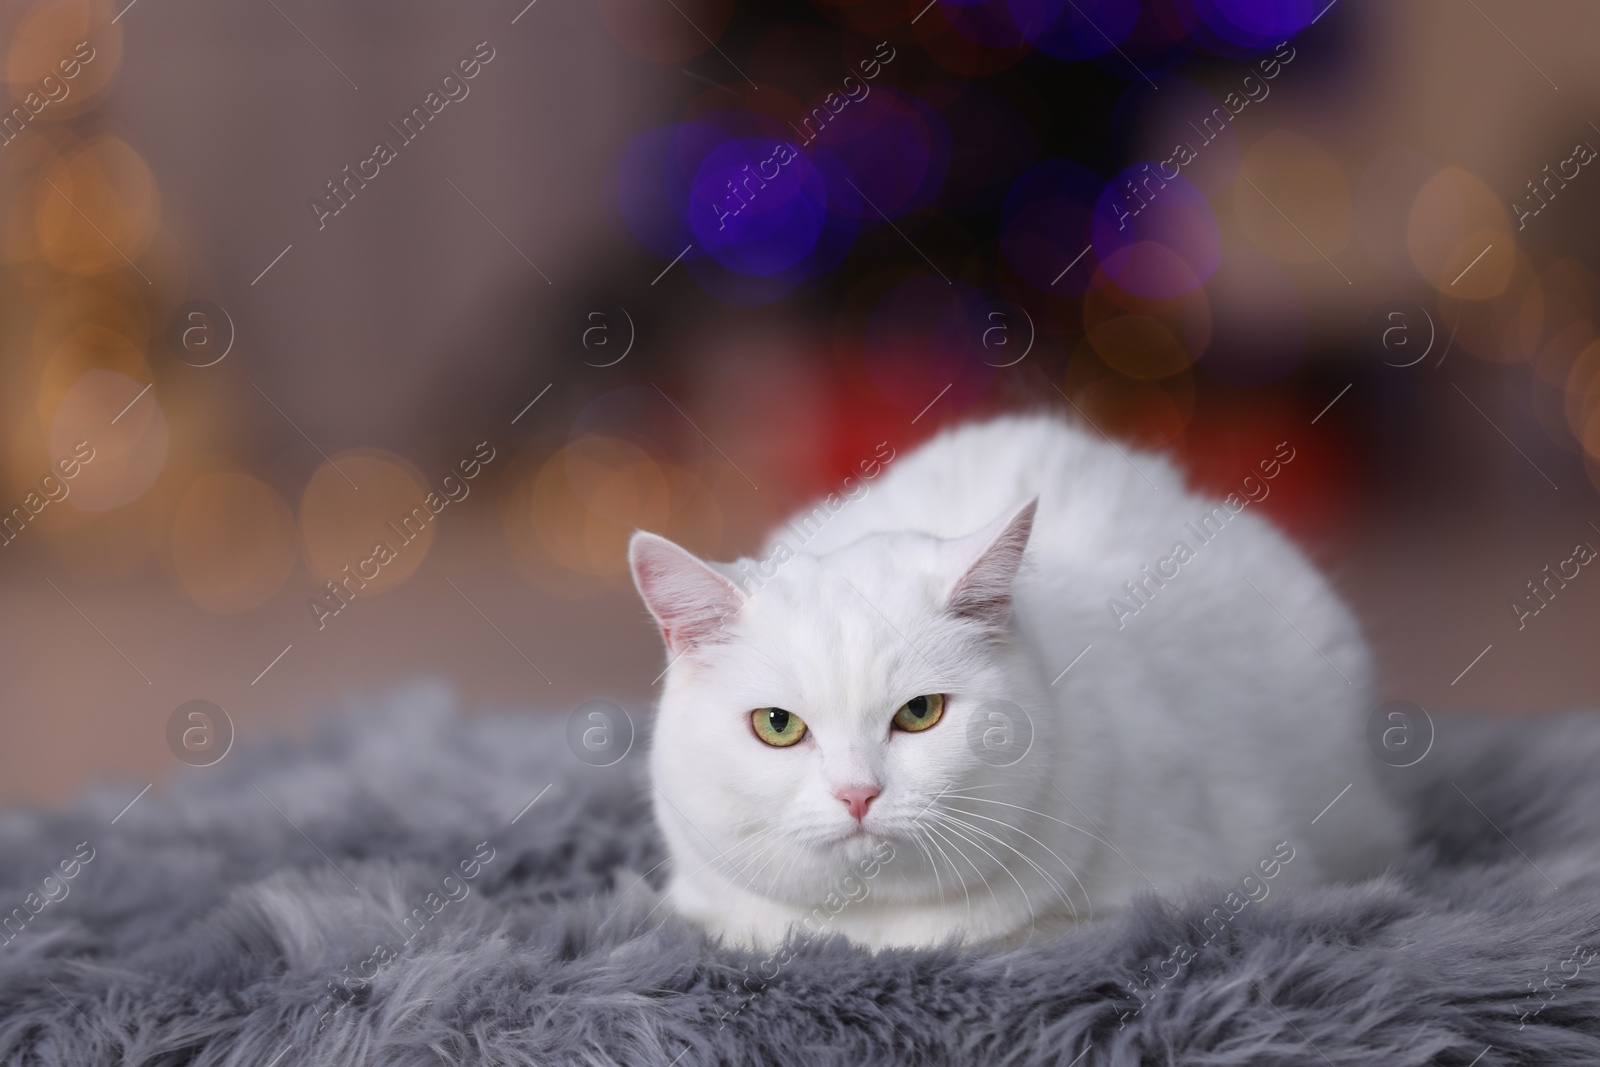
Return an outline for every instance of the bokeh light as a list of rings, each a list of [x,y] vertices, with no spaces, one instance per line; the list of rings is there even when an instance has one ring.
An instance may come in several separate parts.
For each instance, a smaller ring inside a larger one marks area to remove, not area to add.
[[[586,435],[576,439],[561,453],[567,479],[579,501],[596,516],[620,526],[635,524],[641,528],[661,528],[673,510],[673,493],[668,474],[649,453],[629,442],[611,438]]]
[[[829,199],[842,211],[864,220],[878,220],[879,213],[894,218],[926,205],[942,186],[950,163],[950,133],[942,118],[917,98],[880,86],[839,112],[815,135],[815,153],[837,160],[841,166],[834,174],[854,184],[829,185]]]
[[[1551,340],[1536,353],[1535,370],[1544,381],[1564,382],[1571,364],[1587,342],[1574,343],[1579,335],[1594,328],[1594,321],[1600,309],[1600,276],[1587,266],[1571,257],[1563,257],[1543,269],[1539,276],[1545,316],[1545,336]]]
[[[624,150],[616,170],[617,204],[621,218],[638,241],[658,255],[671,258],[680,254],[691,241],[691,232],[685,219],[689,193],[689,176],[682,172],[675,150],[679,131],[675,124],[651,128],[633,137]]]
[[[1033,48],[998,0],[986,0],[984,4],[964,7],[948,3],[933,4],[910,28],[918,44],[935,63],[954,74],[969,78],[992,75],[1018,64]]]
[[[1405,240],[1412,206],[1422,188],[1440,169],[1438,165],[1413,147],[1394,144],[1374,158],[1364,170],[1355,190],[1353,204],[1355,233],[1362,248],[1375,262],[1393,274],[1411,277],[1419,276]]]
[[[28,6],[15,26],[5,56],[4,76],[14,100],[24,103],[31,92],[46,100],[33,121],[52,122],[75,117],[97,102],[117,76],[122,50],[122,34],[111,5],[99,0],[53,0]]]
[[[1600,341],[1593,341],[1585,347],[1574,361],[1565,384],[1565,411],[1569,427],[1587,452],[1600,459],[1600,426],[1595,422],[1600,413]]]
[[[1572,368],[1581,354],[1593,340],[1600,336],[1600,331],[1592,321],[1585,319],[1575,321],[1556,331],[1537,351],[1534,364],[1535,373],[1538,380],[1549,385],[1564,386]]]
[[[750,138],[724,142],[705,156],[691,183],[688,215],[691,228],[699,243],[718,263],[741,274],[772,275],[795,265],[813,249],[822,233],[827,211],[827,196],[821,176],[808,158],[787,142]]]
[[[89,275],[125,267],[139,256],[156,232],[158,196],[153,178],[139,154],[119,138],[103,135],[76,148],[42,176],[35,195],[38,240],[46,261],[72,274]]]
[[[1061,390],[1080,414],[1086,417],[1094,427],[1118,440],[1128,441],[1146,448],[1160,448],[1171,444],[1183,435],[1194,414],[1195,394],[1193,375],[1186,370],[1157,380],[1132,379],[1107,366],[1097,355],[1087,337],[1074,349]]]
[[[1088,331],[1086,339],[1108,366],[1131,378],[1144,380],[1164,378],[1184,370],[1190,363],[1189,355],[1173,329],[1159,319],[1142,315],[1119,315],[1098,324]]]
[[[142,496],[155,482],[167,460],[169,441],[168,420],[156,397],[145,391],[145,384],[115,371],[94,368],[81,375],[64,393],[48,425],[49,454],[57,458],[75,453],[83,442],[94,457],[83,465],[74,481],[68,502],[78,510],[97,511],[118,507]]]
[[[1510,268],[1499,293],[1489,299],[1454,298],[1447,292],[1440,295],[1441,311],[1450,323],[1457,346],[1486,361],[1498,363],[1514,363],[1532,359],[1543,333],[1545,303],[1542,283],[1527,257],[1518,250],[1507,256]]]
[[[1513,275],[1501,297],[1490,303],[1491,329],[1493,340],[1493,358],[1508,362],[1527,362],[1533,359],[1545,334],[1547,322],[1547,303],[1542,279],[1524,254],[1519,253],[1514,262]]]
[[[1121,46],[1121,53],[1138,61],[1141,67],[1168,70],[1185,60],[1196,45],[1195,32],[1202,24],[1192,0],[1145,0],[1141,5],[1140,18]],[[1099,58],[1103,66],[1123,61],[1120,54],[1110,53]],[[1123,68],[1112,72],[1131,79],[1138,76],[1124,64]]]
[[[707,291],[728,303],[751,305],[778,299],[801,282],[836,266],[852,248],[861,216],[867,211],[842,162],[828,153],[806,154],[802,132],[753,111],[706,111],[690,121],[650,130],[634,138],[624,152],[617,188],[619,214],[638,239],[665,258],[685,260],[687,273]],[[920,190],[932,167],[915,175]]]
[[[1132,293],[1152,299],[1168,299],[1186,294],[1207,281],[1221,260],[1221,237],[1210,204],[1196,186],[1180,174],[1160,173],[1156,164],[1140,163],[1125,168],[1106,185],[1097,202],[1091,224],[1094,253],[1108,276],[1120,287]]]
[[[587,403],[572,420],[567,442],[589,437],[624,440],[653,455],[671,462],[691,474],[698,474],[702,469],[707,450],[706,441],[662,389],[642,386],[625,386],[604,393]]]
[[[696,237],[690,221],[695,178],[708,156],[726,143],[743,139],[769,138],[775,143],[788,139],[792,131],[774,119],[748,111],[724,109],[699,113],[693,120],[649,129],[631,139],[623,152],[617,172],[617,194],[620,216],[636,237],[659,255],[676,258]],[[702,256],[703,252],[692,250],[690,256]]]
[[[1194,0],[1194,6],[1209,34],[1201,36],[1205,46],[1222,54],[1231,54],[1268,48],[1290,38],[1308,26],[1319,13],[1310,0]]]
[[[1163,77],[1159,90],[1140,80],[1132,83],[1119,100],[1114,120],[1119,125],[1139,131],[1139,142],[1148,158],[1179,169],[1183,176],[1208,195],[1220,194],[1236,181],[1241,157],[1239,136],[1231,114],[1213,94],[1183,78],[1169,74]]]
[[[1127,37],[1139,20],[1141,6],[1138,0],[1009,0],[1010,15],[1015,24],[1021,27],[1037,49],[1059,59],[1074,61],[1089,59],[1112,51]]]
[[[258,479],[244,472],[228,471],[200,476],[186,490],[173,515],[170,543],[173,564],[181,587],[194,603],[207,611],[232,613],[255,607],[274,596],[284,585],[297,559],[296,528],[293,513],[275,491]]]
[[[1335,158],[1315,142],[1290,130],[1273,131],[1251,145],[1241,162],[1240,181],[1235,187],[1235,209],[1242,229],[1255,246],[1282,262],[1314,264],[1347,248],[1352,234],[1351,190]]]
[[[98,325],[81,325],[52,347],[37,371],[36,409],[40,425],[49,426],[65,395],[91,370],[111,371],[135,384],[125,397],[107,414],[107,422],[150,380],[150,371],[140,346],[122,334]],[[41,327],[49,320],[40,317]],[[58,320],[50,325],[66,325]]]
[[[523,576],[546,591],[571,598],[593,594],[595,579],[617,588],[627,583],[626,543],[636,529],[649,529],[712,553],[721,539],[722,515],[713,495],[695,474],[627,439],[582,433],[552,454],[532,449],[514,464],[514,486],[502,514],[505,544],[514,566]]]
[[[871,35],[881,35],[883,31],[901,25],[906,20],[906,5],[900,0],[816,0],[817,7],[824,16],[859,33]]]
[[[1414,267],[1440,292],[1457,299],[1484,300],[1501,294],[1511,277],[1514,243],[1509,216],[1499,197],[1478,178],[1460,167],[1450,166],[1439,171],[1420,188],[1410,212],[1407,227],[1407,244]]]
[[[1211,337],[1211,300],[1205,287],[1199,287],[1181,296],[1163,300],[1150,299],[1126,291],[1115,284],[1104,271],[1097,271],[1090,288],[1084,295],[1081,308],[1081,325],[1085,332],[1118,315],[1131,314],[1156,318],[1172,328],[1191,358],[1198,358],[1209,345]]]
[[[375,449],[356,449],[336,454],[316,469],[303,491],[299,511],[299,526],[305,561],[316,582],[352,583],[347,588],[352,595],[371,595],[399,586],[418,569],[435,540],[439,517],[451,504],[446,492],[431,487],[412,463],[395,454]]]
[[[1029,169],[1013,183],[1002,208],[1000,246],[1007,264],[1032,288],[1060,294],[1082,293],[1087,287],[1098,263],[1091,249],[1094,206],[1104,185],[1098,175],[1084,166],[1065,160],[1048,160]]]
[[[144,302],[146,284],[130,270],[78,278],[68,278],[41,297],[34,314],[33,347],[40,354],[56,352],[69,337],[77,336],[82,347],[97,348],[107,345],[126,349],[132,358],[123,365],[142,369],[144,360],[137,346],[152,335],[152,314]],[[105,339],[100,345],[86,339],[97,335]]]
[[[972,42],[994,49],[1017,49],[1027,44],[1031,36],[1025,29],[1026,23],[1019,23],[1006,4],[994,3],[989,0],[946,0],[944,16],[951,28]]]

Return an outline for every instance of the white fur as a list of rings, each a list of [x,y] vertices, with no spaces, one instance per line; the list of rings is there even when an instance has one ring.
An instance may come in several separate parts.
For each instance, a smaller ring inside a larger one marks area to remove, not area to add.
[[[1170,891],[1199,876],[1258,880],[1280,841],[1294,851],[1274,885],[1362,876],[1392,861],[1404,837],[1400,818],[1377,788],[1363,734],[1373,695],[1370,657],[1355,620],[1307,559],[1248,505],[1203,546],[1187,526],[1219,503],[1187,491],[1177,470],[1160,455],[1129,453],[1054,417],[1010,417],[950,430],[848,490],[807,525],[780,525],[761,558],[781,561],[770,580],[751,581],[751,561],[706,566],[665,540],[641,532],[630,548],[636,579],[676,658],[666,675],[651,755],[655,813],[672,855],[668,900],[682,915],[736,941],[775,946],[797,922],[873,946],[1020,937],[1115,911],[1143,891]],[[1009,616],[951,610],[950,598],[965,575],[1008,578],[1003,546],[1020,530],[1027,545]],[[1015,706],[1032,719],[1032,746],[1009,767],[979,760],[968,729],[974,717]],[[1196,552],[1135,616],[1116,618],[1108,598],[1135,604],[1122,587],[1185,540]],[[808,739],[788,749],[765,746],[749,728],[752,708],[782,706],[809,724]],[[898,705],[928,692],[949,695],[943,720],[918,734],[888,728]],[[866,779],[882,786],[859,827],[833,788]]]

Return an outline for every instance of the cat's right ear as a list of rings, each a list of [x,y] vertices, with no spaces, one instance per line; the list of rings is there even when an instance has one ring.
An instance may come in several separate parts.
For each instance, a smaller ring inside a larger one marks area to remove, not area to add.
[[[960,547],[968,551],[976,550],[949,595],[947,608],[954,613],[978,619],[997,627],[1004,625],[1011,612],[1014,581],[1022,562],[1037,507],[1038,497],[1034,496],[1018,508],[964,539]]]
[[[715,635],[742,607],[746,597],[734,584],[691,553],[665,538],[643,531],[636,531],[629,544],[629,562],[636,587],[656,621],[669,651],[676,656]]]

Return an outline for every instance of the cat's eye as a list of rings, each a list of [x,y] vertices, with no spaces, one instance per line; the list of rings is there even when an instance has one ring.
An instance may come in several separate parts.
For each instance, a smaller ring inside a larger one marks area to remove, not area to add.
[[[788,747],[798,743],[806,736],[807,728],[802,719],[785,709],[773,707],[755,709],[751,714],[752,728],[759,740],[772,747]]]
[[[938,694],[929,694],[916,696],[901,706],[896,712],[892,721],[893,728],[911,732],[919,732],[930,728],[940,720],[944,711],[945,698]]]

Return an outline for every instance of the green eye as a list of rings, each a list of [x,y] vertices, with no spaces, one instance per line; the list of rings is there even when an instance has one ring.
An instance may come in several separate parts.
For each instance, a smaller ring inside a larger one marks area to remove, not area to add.
[[[806,736],[807,728],[802,719],[788,711],[774,706],[754,710],[751,714],[751,723],[756,736],[767,745],[775,747],[789,747],[799,742]]]
[[[919,732],[930,728],[940,720],[944,709],[945,699],[943,695],[929,694],[915,697],[901,706],[897,711],[892,721],[893,728],[911,732]]]

